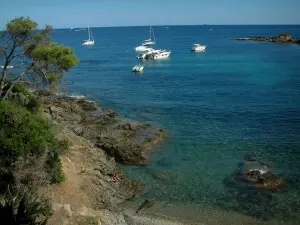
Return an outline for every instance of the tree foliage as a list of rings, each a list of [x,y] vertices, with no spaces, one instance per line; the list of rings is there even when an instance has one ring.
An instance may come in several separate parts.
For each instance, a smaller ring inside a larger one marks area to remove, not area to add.
[[[0,79],[0,98],[5,99],[7,98],[7,93],[10,92],[14,85],[23,79],[30,79],[37,83],[52,87],[56,85],[52,85],[61,79],[66,71],[77,64],[78,60],[74,53],[73,49],[56,43],[51,40],[52,27],[48,25],[43,30],[37,30],[37,23],[28,18],[20,17],[12,20],[6,25],[6,30],[0,34],[0,62],[3,61],[4,63]],[[17,74],[9,79],[7,73],[8,68],[12,65],[22,72]],[[53,78],[54,73],[56,76],[57,80],[50,79],[52,84],[51,86],[48,77]],[[10,83],[10,88],[5,88],[9,85]]]

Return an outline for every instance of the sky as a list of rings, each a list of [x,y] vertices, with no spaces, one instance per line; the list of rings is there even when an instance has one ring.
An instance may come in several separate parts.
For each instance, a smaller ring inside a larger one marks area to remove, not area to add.
[[[36,21],[41,27],[47,24],[53,25],[56,28],[86,27],[87,23],[94,27],[121,26],[133,26],[148,25],[150,20],[152,25],[188,25],[211,24],[221,25],[234,24],[300,24],[300,0],[10,0],[0,0],[0,29],[5,28],[5,24],[14,17],[27,16]]]

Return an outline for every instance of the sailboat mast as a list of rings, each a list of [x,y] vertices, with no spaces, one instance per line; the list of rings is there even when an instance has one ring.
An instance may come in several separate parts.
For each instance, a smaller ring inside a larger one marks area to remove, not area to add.
[[[91,40],[90,35],[90,25],[88,25],[88,36],[89,36],[88,40]]]
[[[151,41],[152,40],[151,35],[152,37],[152,28],[150,22],[149,23],[149,40]]]

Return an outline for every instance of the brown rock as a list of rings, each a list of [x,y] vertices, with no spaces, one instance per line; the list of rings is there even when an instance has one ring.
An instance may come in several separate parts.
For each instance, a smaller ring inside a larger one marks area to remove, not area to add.
[[[78,103],[78,105],[83,109],[81,110],[88,111],[93,111],[98,109],[99,107],[98,103],[94,101],[79,100],[77,103]]]
[[[252,37],[236,38],[232,39],[235,40],[242,40],[255,41],[268,42],[285,43],[294,43],[298,44],[300,43],[300,39],[294,38],[289,34],[287,33],[281,33],[279,34],[274,36],[268,37]]]
[[[283,185],[284,183],[284,179],[281,177],[272,172],[268,171],[269,172],[262,173],[258,170],[252,170],[244,172],[244,177],[249,181],[254,183],[256,187],[264,188],[269,189],[276,189]]]

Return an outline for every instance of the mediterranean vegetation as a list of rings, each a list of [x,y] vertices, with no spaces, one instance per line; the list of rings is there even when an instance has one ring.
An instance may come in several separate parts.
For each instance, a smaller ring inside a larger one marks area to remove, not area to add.
[[[53,31],[51,25],[39,30],[38,24],[29,18],[20,17],[12,20],[6,25],[6,29],[0,33],[0,118],[0,218],[1,224],[13,225],[24,224],[37,225],[46,224],[47,220],[51,214],[51,206],[48,200],[38,190],[45,185],[62,182],[66,179],[62,171],[60,156],[69,148],[66,141],[57,139],[53,133],[52,123],[43,118],[42,102],[37,96],[26,88],[23,84],[29,84],[36,89],[48,89],[53,92],[58,90],[59,84],[65,72],[79,62],[72,48],[52,42],[51,35]]]

